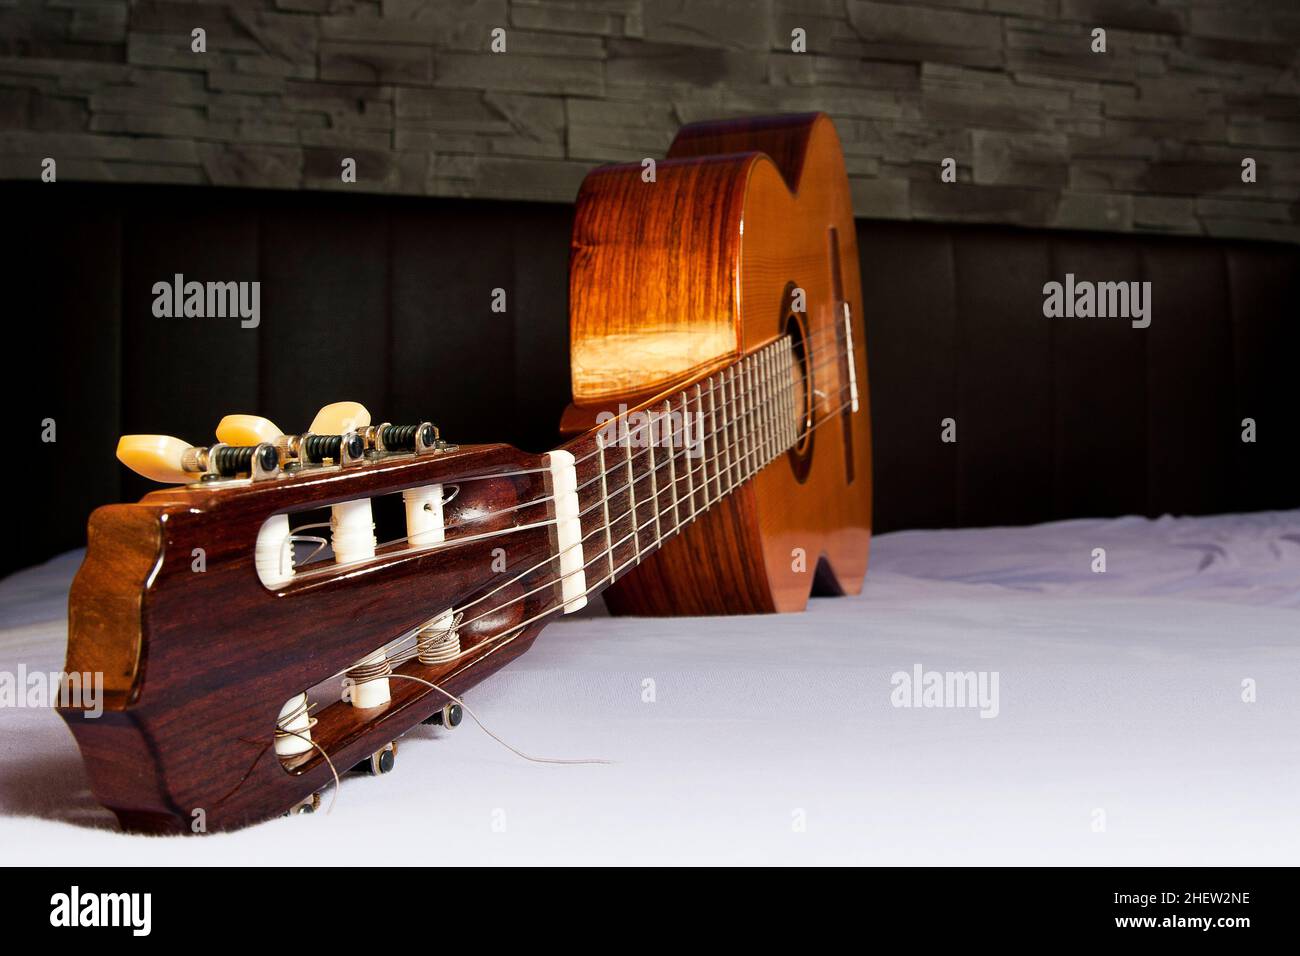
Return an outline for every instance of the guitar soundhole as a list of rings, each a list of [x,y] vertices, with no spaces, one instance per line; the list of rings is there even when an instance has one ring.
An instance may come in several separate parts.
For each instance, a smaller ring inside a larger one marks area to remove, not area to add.
[[[794,378],[794,391],[796,406],[791,412],[797,416],[799,439],[787,454],[796,478],[801,483],[805,483],[811,467],[813,439],[814,435],[811,426],[814,409],[814,365],[810,361],[806,321],[803,313],[795,312],[791,307],[794,287],[792,283],[787,291],[786,304],[785,334],[791,338],[793,358],[791,373]]]

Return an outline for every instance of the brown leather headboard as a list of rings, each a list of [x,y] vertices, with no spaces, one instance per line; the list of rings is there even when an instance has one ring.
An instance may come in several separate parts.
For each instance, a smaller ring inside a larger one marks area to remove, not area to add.
[[[321,403],[350,397],[392,420],[431,416],[453,440],[504,440],[535,449],[547,447],[568,397],[566,298],[569,206],[179,187],[6,183],[1,187],[10,217],[2,251],[14,277],[9,285],[7,398],[18,440],[9,468],[25,476],[17,526],[24,548],[7,551],[0,570],[11,570],[83,543],[86,518],[93,505],[137,497],[148,489],[112,457],[118,434],[143,430],[207,441],[222,414],[252,410],[290,427],[304,427]],[[1088,515],[1231,511],[1300,505],[1295,394],[1300,248],[1270,244],[1021,231],[991,227],[864,221],[859,223],[874,434],[877,529],[1019,523]],[[1042,286],[1070,271],[1083,280],[1151,280],[1154,310],[1151,328],[1137,331],[1121,320],[1044,318]],[[154,318],[152,286],[179,273],[198,280],[261,280],[262,324],[241,330],[236,320]],[[1257,420],[1258,441],[1239,441],[1244,417]],[[944,418],[956,419],[956,444],[939,441]],[[507,289],[507,313],[489,308],[495,288]],[[58,441],[42,442],[40,422],[53,418]]]

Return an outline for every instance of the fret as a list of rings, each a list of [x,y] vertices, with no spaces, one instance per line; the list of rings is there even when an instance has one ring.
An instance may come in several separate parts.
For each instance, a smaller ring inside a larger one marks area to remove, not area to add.
[[[635,551],[635,563],[640,564],[642,553],[639,538],[639,521],[636,509],[636,498],[634,485],[636,480],[633,468],[632,440],[630,432],[623,442],[626,454],[627,491],[629,499],[629,508],[631,519],[632,535]]]
[[[755,358],[755,370],[757,399],[756,426],[759,437],[758,447],[757,470],[761,470],[768,463],[769,441],[767,430],[766,372],[764,359],[766,354],[760,351]]]
[[[691,459],[689,452],[690,442],[690,419],[686,394],[682,391],[681,399],[683,430],[683,442],[689,453],[685,456],[684,463],[688,485],[688,493],[691,511],[688,521],[693,521],[696,513],[694,484]]]
[[[709,385],[709,411],[711,422],[710,431],[713,437],[714,449],[714,481],[717,489],[717,493],[713,500],[718,502],[723,496],[721,475],[718,465],[719,452],[718,445],[719,438],[717,420],[718,422],[714,380],[711,376],[708,381]]]
[[[660,518],[660,509],[655,452],[655,447],[659,440],[652,411],[647,410],[648,428],[648,450],[652,503],[654,508],[655,542],[656,547],[662,542],[662,532]]]
[[[728,436],[728,430],[730,418],[726,380],[726,371],[725,369],[717,375],[720,397],[721,416],[720,425],[722,444],[722,472],[726,480],[725,494],[729,494],[735,488],[731,466],[731,451]]]
[[[752,374],[754,381],[755,404],[754,413],[754,428],[756,435],[756,445],[755,468],[756,473],[766,465],[766,437],[764,429],[764,412],[762,362],[761,353],[754,357]]]
[[[762,444],[760,410],[761,410],[758,368],[756,356],[752,356],[748,363],[748,368],[750,396],[750,429],[753,454],[751,466],[755,475],[762,468]]]
[[[776,456],[774,449],[775,443],[772,439],[772,351],[769,347],[763,351],[763,463],[766,467]]]
[[[776,458],[775,443],[772,439],[772,349],[763,349],[763,465]]]
[[[748,361],[743,361],[740,366],[741,379],[742,411],[742,435],[746,461],[745,472],[746,480],[754,474],[751,412],[752,408],[752,397]]]
[[[695,387],[697,411],[701,434],[701,444],[700,481],[703,505],[702,510],[707,510],[712,503],[709,498],[709,494],[708,443],[710,435],[710,429],[704,415],[703,394],[701,386],[697,383]]]
[[[674,526],[670,534],[675,534],[681,527],[677,481],[676,462],[678,455],[679,444],[676,440],[673,426],[672,407],[671,400],[665,400],[661,421],[667,420],[669,424],[668,455],[669,475],[669,482],[672,494],[672,506]]]
[[[747,401],[745,378],[743,365],[738,364],[735,368],[736,406],[736,431],[735,440],[740,473],[742,482],[749,479],[750,475],[749,464],[746,445],[745,417]]]
[[[606,545],[606,553],[609,569],[609,581],[613,580],[615,572],[609,506],[609,501],[606,476],[605,441],[602,432],[597,432],[596,437],[597,446],[599,453],[599,471],[601,500],[604,516],[604,533]]]
[[[727,383],[729,392],[728,405],[728,414],[726,430],[727,462],[730,484],[733,489],[744,481],[740,474],[739,449],[735,447],[737,418],[736,411],[737,395],[735,381],[735,365],[726,370],[723,380]]]

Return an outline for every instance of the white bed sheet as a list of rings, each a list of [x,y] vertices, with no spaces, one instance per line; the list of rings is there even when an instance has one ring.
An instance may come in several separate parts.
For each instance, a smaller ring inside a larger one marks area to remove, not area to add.
[[[610,619],[596,609],[552,624],[524,657],[471,692],[467,700],[497,733],[534,755],[612,758],[611,765],[560,766],[525,763],[469,723],[453,733],[421,727],[404,739],[395,773],[381,778],[346,777],[331,814],[289,818],[200,840],[121,835],[92,799],[73,738],[52,710],[0,709],[0,861],[7,863],[285,863],[337,865],[349,849],[376,842],[367,857],[396,864],[577,863],[928,863],[1237,864],[1300,862],[1300,511],[1205,518],[1082,520],[1025,528],[896,533],[875,538],[867,585],[859,598],[816,599],[806,614],[722,619]],[[0,670],[61,668],[66,590],[81,555],[69,554],[0,582]],[[891,703],[892,674],[934,670],[998,672],[998,716],[989,720],[970,708],[900,708]],[[1093,573],[1093,548],[1106,548],[1107,572]],[[655,703],[642,702],[646,678],[654,680]],[[1243,701],[1243,681],[1254,681],[1255,702]]]

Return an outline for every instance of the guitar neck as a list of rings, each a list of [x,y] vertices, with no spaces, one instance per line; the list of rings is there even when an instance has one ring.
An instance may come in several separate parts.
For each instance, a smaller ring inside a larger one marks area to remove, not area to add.
[[[605,418],[595,429],[566,444],[563,449],[574,456],[583,571],[587,593],[603,590],[798,442],[801,430],[794,374],[795,358],[790,338],[784,336],[686,388]]]

